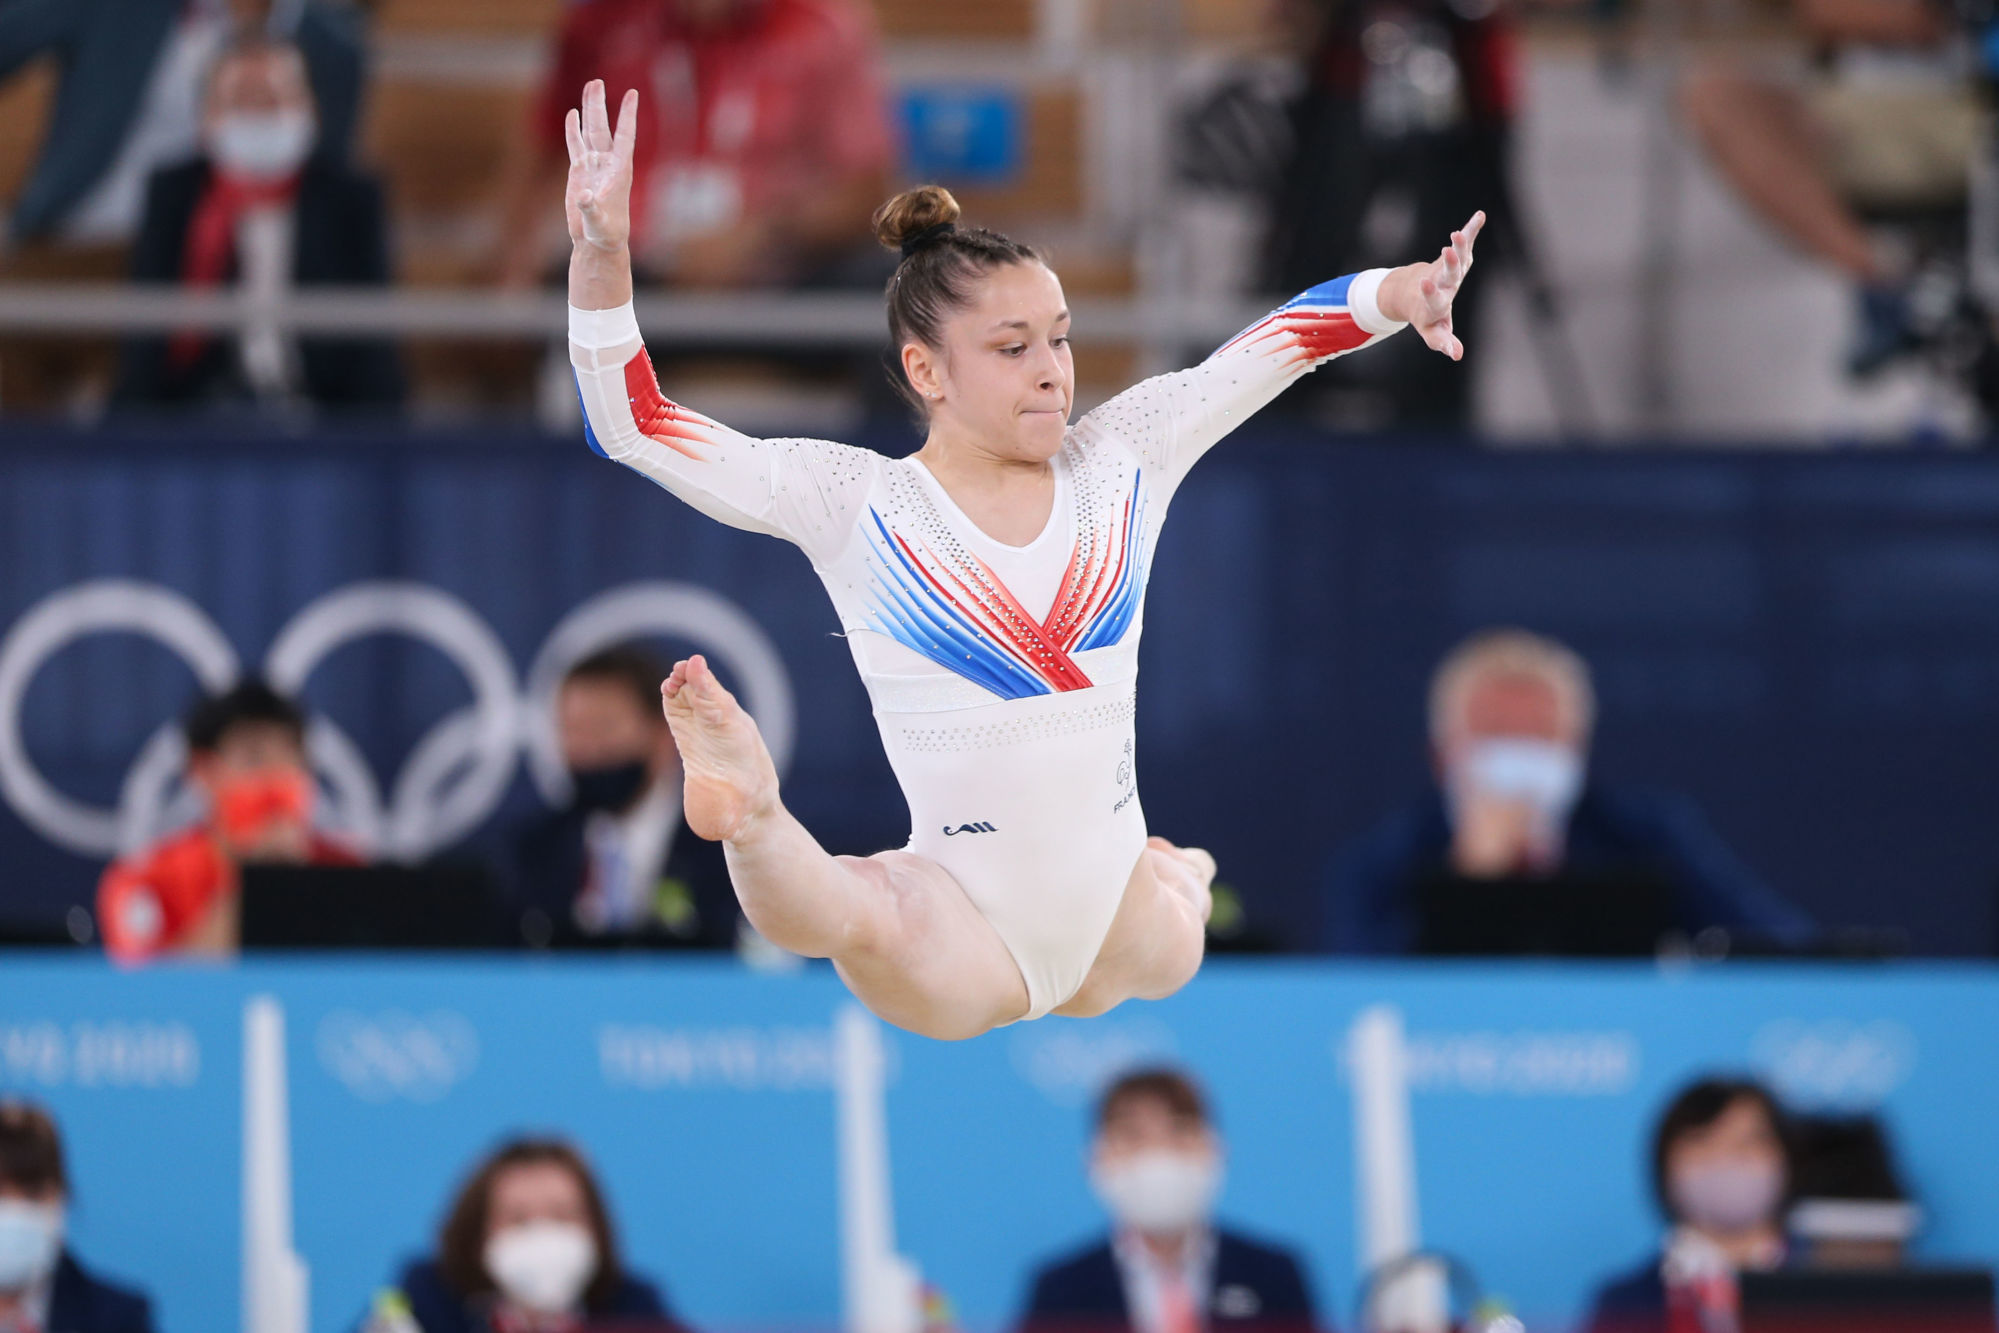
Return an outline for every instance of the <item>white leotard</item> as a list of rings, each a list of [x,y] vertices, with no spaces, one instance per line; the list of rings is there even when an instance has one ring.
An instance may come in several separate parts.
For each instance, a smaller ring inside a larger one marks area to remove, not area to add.
[[[832,598],[913,820],[910,849],[949,871],[1013,952],[1037,1018],[1076,993],[1096,957],[1147,836],[1134,779],[1134,689],[1146,578],[1162,520],[1178,483],[1205,451],[1309,368],[1396,331],[1374,301],[1383,269],[1317,286],[1252,326],[1196,368],[1150,379],[1092,411],[1070,428],[1054,465],[1056,501],[1043,534],[1019,548],[994,541],[965,517],[921,462],[820,440],[750,438],[662,398],[631,308],[571,313],[571,350],[592,449],[639,471],[702,512],[732,526],[782,537],[803,548]]]

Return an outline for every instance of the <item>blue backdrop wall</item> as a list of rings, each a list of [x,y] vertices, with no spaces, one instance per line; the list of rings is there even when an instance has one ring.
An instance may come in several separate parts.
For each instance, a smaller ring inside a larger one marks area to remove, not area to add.
[[[891,1033],[887,1107],[899,1244],[952,1299],[972,1333],[1008,1326],[1034,1264],[1103,1233],[1082,1169],[1090,1101],[1107,1076],[1139,1060],[1184,1062],[1210,1085],[1229,1151],[1224,1217],[1300,1250],[1327,1318],[1349,1329],[1357,1278],[1352,1098],[1343,1057],[1354,1020],[1369,1005],[1393,1005],[1405,1024],[1423,1239],[1465,1258],[1538,1329],[1565,1329],[1597,1282],[1654,1254],[1659,1232],[1644,1167],[1653,1117],[1682,1082],[1713,1070],[1758,1071],[1799,1108],[1880,1113],[1926,1219],[1915,1252],[1926,1261],[1999,1259],[1999,1158],[1989,1147],[1999,1108],[1999,974],[1963,965],[1662,971],[1645,966],[1491,967],[1219,962],[1175,999],[1081,1022],[1048,1018],[954,1045]],[[35,962],[0,954],[0,1091],[46,1102],[64,1123],[75,1171],[74,1241],[85,1259],[150,1288],[166,1333],[239,1328],[244,1012],[251,996],[273,996],[285,1013],[296,1245],[309,1267],[313,1330],[347,1330],[404,1260],[428,1250],[452,1192],[478,1156],[509,1132],[553,1130],[579,1140],[604,1174],[632,1263],[666,1284],[685,1317],[709,1332],[836,1328],[840,1312],[830,1032],[844,993],[827,968],[776,978],[716,965],[619,960],[392,964],[367,959],[121,972],[90,962]]]
[[[1140,774],[1151,822],[1165,835],[1212,848],[1258,918],[1297,944],[1317,935],[1320,871],[1331,849],[1419,791],[1427,776],[1422,704],[1429,669],[1457,637],[1493,623],[1519,623],[1566,638],[1595,666],[1603,705],[1597,776],[1692,793],[1742,855],[1782,890],[1832,923],[1901,923],[1930,952],[1988,952],[1994,941],[1993,887],[1999,866],[1999,459],[1957,456],[1487,455],[1445,446],[1339,445],[1274,429],[1245,431],[1206,462],[1178,499],[1156,562],[1143,657]],[[259,663],[282,628],[313,600],[364,579],[410,579],[452,595],[495,635],[518,678],[564,613],[605,589],[648,578],[712,588],[746,612],[774,642],[797,694],[798,740],[789,799],[840,850],[873,850],[901,840],[907,821],[829,607],[801,555],[779,543],[721,528],[572,441],[492,436],[88,436],[13,428],[0,437],[0,635],[46,599],[99,578],[141,579],[190,598],[247,666]],[[98,633],[34,660],[15,707],[28,763],[62,795],[108,811],[148,736],[187,702],[195,676],[158,642]],[[386,793],[437,721],[472,698],[463,676],[435,648],[379,635],[338,648],[310,673],[307,697],[352,738]],[[56,846],[14,800],[0,799],[0,855],[7,913],[53,914],[87,897],[100,861]],[[519,777],[487,832],[538,798]]]

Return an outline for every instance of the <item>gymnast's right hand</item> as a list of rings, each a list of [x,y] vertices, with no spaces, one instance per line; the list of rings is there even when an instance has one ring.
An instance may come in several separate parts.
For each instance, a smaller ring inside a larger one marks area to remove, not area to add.
[[[605,83],[594,79],[586,85],[580,110],[571,109],[566,118],[565,129],[570,162],[565,199],[565,210],[571,243],[604,251],[623,251],[628,245],[631,231],[630,204],[639,94],[636,89],[625,92],[614,133],[608,115]]]

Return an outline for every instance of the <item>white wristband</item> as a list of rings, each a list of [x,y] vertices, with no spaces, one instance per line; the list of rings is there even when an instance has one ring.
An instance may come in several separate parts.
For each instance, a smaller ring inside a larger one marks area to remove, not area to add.
[[[632,301],[628,301],[618,307],[600,310],[583,310],[570,305],[568,317],[569,337],[571,342],[583,348],[602,349],[616,347],[640,339],[641,335]]]
[[[1378,289],[1390,271],[1384,267],[1363,271],[1354,277],[1349,286],[1347,300],[1349,312],[1358,328],[1372,335],[1385,335],[1394,333],[1407,326],[1405,321],[1390,320],[1383,315],[1378,304]]]

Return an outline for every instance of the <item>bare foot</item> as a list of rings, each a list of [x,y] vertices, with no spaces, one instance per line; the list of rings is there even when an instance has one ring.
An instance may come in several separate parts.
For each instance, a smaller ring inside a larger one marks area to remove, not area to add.
[[[699,836],[716,842],[739,838],[760,815],[777,805],[778,785],[774,766],[753,720],[714,675],[703,657],[696,655],[677,664],[661,688],[664,713],[678,747],[685,776],[683,813],[689,827]]]

